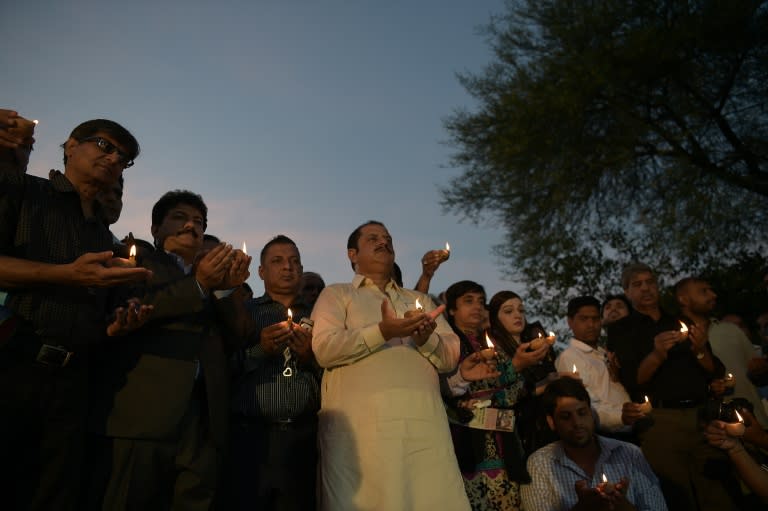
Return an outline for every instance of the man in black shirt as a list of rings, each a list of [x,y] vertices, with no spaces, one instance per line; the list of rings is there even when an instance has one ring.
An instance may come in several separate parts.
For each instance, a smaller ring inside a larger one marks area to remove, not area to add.
[[[63,146],[65,171],[48,180],[26,174],[25,164],[6,151],[0,161],[0,288],[9,292],[5,304],[12,313],[16,329],[0,346],[0,492],[8,509],[74,509],[80,482],[87,392],[87,366],[89,347],[105,338],[107,326],[107,288],[146,278],[152,273],[144,269],[111,267],[113,238],[99,215],[95,199],[99,192],[114,184],[139,153],[138,142],[126,129],[113,121],[98,119],[83,123],[74,129]],[[7,123],[0,131],[7,131]]]
[[[259,275],[264,282],[265,294],[248,302],[246,306],[251,317],[247,333],[247,347],[238,358],[240,374],[234,389],[232,447],[229,482],[231,488],[228,510],[255,509],[281,511],[315,509],[315,485],[317,474],[317,413],[320,407],[320,371],[311,349],[311,325],[300,323],[301,318],[309,318],[311,310],[299,294],[302,266],[298,248],[290,238],[280,234],[268,242],[261,251]],[[293,319],[288,321],[288,309]]]
[[[659,477],[669,508],[674,510],[727,509],[733,505],[718,475],[712,475],[704,468],[712,465],[711,460],[724,460],[722,454],[707,446],[703,440],[698,423],[698,410],[708,399],[708,385],[711,380],[724,374],[724,366],[713,354],[707,340],[706,332],[692,325],[687,326],[660,308],[658,283],[651,268],[640,263],[627,266],[622,275],[622,286],[634,309],[630,315],[608,326],[608,349],[615,352],[620,364],[620,379],[635,401],[643,401],[646,394],[653,404],[654,425],[641,436],[641,446],[646,457]]]

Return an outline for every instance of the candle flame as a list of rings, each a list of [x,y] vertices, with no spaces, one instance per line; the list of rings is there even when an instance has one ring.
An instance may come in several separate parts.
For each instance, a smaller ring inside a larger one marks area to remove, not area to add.
[[[450,246],[448,242],[446,242],[445,246],[445,250],[449,252],[451,251]]]
[[[550,337],[555,337],[555,333],[552,331],[550,331],[548,335]]]
[[[647,395],[645,397],[644,395],[645,401],[647,404],[649,401],[649,399]]]
[[[487,347],[492,349],[496,348],[495,347],[488,334],[486,332],[485,336],[486,342]]]
[[[734,410],[739,423],[744,423],[744,421],[742,417],[738,412],[737,410]]]
[[[288,320],[291,320],[291,322],[293,318],[293,314],[290,308],[287,309],[287,314]]]
[[[36,127],[37,124],[38,126],[39,121],[38,120],[34,120],[32,121]]]
[[[578,372],[577,368],[575,364],[573,364],[572,371],[573,373],[577,373]]]
[[[247,242],[243,241],[242,248],[242,252],[247,255],[247,248],[246,243]]]
[[[683,333],[687,333],[688,331],[688,329],[685,323],[681,321],[679,321],[680,325],[681,325],[680,332]]]
[[[602,479],[605,484],[606,482],[607,484],[608,480],[605,474],[603,472],[602,477]]]
[[[727,377],[728,379],[732,379],[733,377],[732,373],[728,373]]]
[[[541,338],[542,337],[542,333],[540,332],[538,332],[538,338]]]
[[[137,253],[136,245],[134,244],[133,246],[132,244],[129,250],[129,258],[135,258]]]
[[[416,298],[415,303],[415,307],[418,311],[422,311],[423,310],[423,306],[420,303],[418,298]]]

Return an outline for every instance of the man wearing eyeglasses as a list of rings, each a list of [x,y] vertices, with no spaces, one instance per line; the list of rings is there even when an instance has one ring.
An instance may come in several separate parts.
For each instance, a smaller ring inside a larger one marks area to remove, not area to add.
[[[99,192],[114,184],[139,153],[139,145],[131,133],[115,122],[102,119],[88,121],[77,126],[64,144],[64,172],[47,179],[26,174],[26,161],[18,159],[18,148],[30,140],[17,140],[11,132],[19,121],[15,112],[4,110],[0,112],[0,140],[6,149],[0,157],[0,288],[8,292],[4,305],[11,313],[13,329],[0,343],[0,493],[7,509],[75,509],[82,473],[84,426],[87,403],[87,372],[90,346],[103,340],[107,330],[107,288],[147,278],[152,274],[147,269],[112,267],[112,236],[97,212],[96,197]],[[135,321],[140,313],[131,307],[130,319]]]

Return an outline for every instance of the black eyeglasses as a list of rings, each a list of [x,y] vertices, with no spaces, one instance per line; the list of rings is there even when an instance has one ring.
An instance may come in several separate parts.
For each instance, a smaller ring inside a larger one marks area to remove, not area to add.
[[[110,142],[102,137],[97,136],[93,136],[82,139],[81,142],[87,142],[91,141],[96,143],[100,150],[106,154],[110,154],[117,152],[120,161],[125,168],[131,167],[134,163],[134,161],[128,157],[128,155],[123,152]]]

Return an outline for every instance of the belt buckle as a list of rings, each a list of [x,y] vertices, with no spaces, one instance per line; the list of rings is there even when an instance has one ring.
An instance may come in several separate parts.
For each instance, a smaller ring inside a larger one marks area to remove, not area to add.
[[[69,351],[62,346],[55,346],[47,344],[43,344],[37,354],[36,361],[45,365],[59,367],[65,367],[74,353]]]

